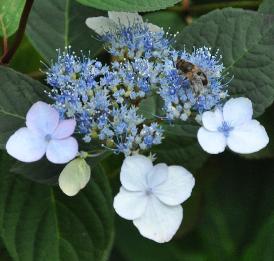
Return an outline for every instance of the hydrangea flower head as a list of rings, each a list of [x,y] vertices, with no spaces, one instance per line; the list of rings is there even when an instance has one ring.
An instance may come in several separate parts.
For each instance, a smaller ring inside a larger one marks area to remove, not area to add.
[[[120,177],[122,185],[119,192],[114,199],[114,207],[117,213],[122,217],[129,220],[133,220],[134,224],[142,235],[157,242],[161,243],[169,241],[174,235],[178,229],[182,221],[183,215],[183,210],[180,204],[189,198],[195,183],[194,176],[181,166],[168,166],[162,163],[153,166],[151,159],[140,155],[135,155],[126,158],[122,165]]]
[[[95,60],[91,60],[85,57],[79,58],[68,50],[62,53],[59,52],[57,62],[50,67],[47,73],[47,81],[52,87],[49,95],[55,102],[54,106],[59,112],[62,118],[75,118],[77,125],[76,129],[80,134],[84,135],[83,140],[88,143],[93,139],[99,139],[103,147],[111,150],[116,153],[124,153],[126,156],[139,149],[144,150],[150,148],[152,145],[161,143],[162,135],[162,129],[156,124],[143,125],[144,120],[143,116],[137,113],[138,109],[132,104],[137,103],[149,93],[151,92],[152,84],[156,82],[158,71],[151,62],[141,58],[131,62],[120,64],[122,63],[114,62],[109,66],[104,66],[99,62]]]
[[[33,162],[41,159],[45,154],[49,161],[58,164],[66,163],[75,158],[78,152],[78,144],[75,138],[71,137],[74,132],[76,123],[74,119],[60,120],[58,111],[49,105],[43,102],[36,102],[29,110],[26,117],[26,127],[21,128],[14,133],[9,139],[6,145],[7,152],[12,156],[17,159],[24,162]]]
[[[251,100],[241,97],[239,98],[233,98],[226,102],[222,110],[218,109],[214,111],[203,112],[202,119],[203,127],[200,128],[198,132],[198,140],[203,149],[207,152],[213,154],[217,154],[223,152],[227,145],[232,151],[244,154],[257,152],[263,148],[268,144],[269,140],[268,136],[263,126],[256,120],[252,119],[253,110]]]

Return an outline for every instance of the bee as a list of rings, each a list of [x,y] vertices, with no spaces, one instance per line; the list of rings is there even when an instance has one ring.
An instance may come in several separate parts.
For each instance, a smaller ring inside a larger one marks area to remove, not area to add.
[[[182,59],[178,59],[176,63],[176,68],[183,73],[185,77],[189,80],[191,86],[195,92],[195,93],[199,94],[203,94],[206,90],[207,89],[206,87],[208,84],[208,80],[206,75],[200,68],[193,64],[187,61]]]

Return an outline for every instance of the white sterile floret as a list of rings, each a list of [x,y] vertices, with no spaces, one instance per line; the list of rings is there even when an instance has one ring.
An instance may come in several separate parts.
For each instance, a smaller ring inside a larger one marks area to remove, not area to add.
[[[180,166],[168,166],[163,163],[153,166],[151,159],[141,155],[128,156],[124,161],[121,169],[120,178],[122,185],[119,192],[114,199],[114,207],[116,212],[122,217],[129,220],[133,220],[133,224],[137,227],[139,231],[143,236],[159,243],[163,243],[169,241],[174,235],[178,229],[182,221],[183,215],[183,210],[180,204],[189,198],[195,183],[194,177],[184,168]]]
[[[119,12],[109,11],[108,13],[108,17],[102,17],[104,16],[96,17],[91,17],[86,19],[86,25],[91,29],[97,33],[97,34],[102,35],[108,32],[110,32],[116,30],[121,25],[128,27],[129,26],[134,24],[135,23],[143,24],[147,25],[150,31],[155,32],[163,30],[159,27],[153,24],[149,23],[145,23],[140,15],[137,13]]]
[[[203,127],[200,128],[198,132],[198,140],[202,148],[207,152],[213,154],[217,154],[223,152],[227,146],[233,151],[238,153],[245,154],[257,152],[266,146],[269,142],[269,138],[263,126],[256,120],[252,119],[253,110],[251,101],[247,98],[239,97],[241,98],[232,98],[225,103],[223,110],[217,109],[214,111],[203,112],[202,119]]]
[[[75,119],[60,120],[58,111],[46,103],[39,101],[34,104],[27,113],[26,120],[26,127],[21,128],[14,133],[9,139],[6,145],[7,152],[13,157],[24,162],[33,162],[39,160],[46,154],[49,161],[58,164],[62,164],[74,159],[78,152],[78,144],[75,138],[71,137],[74,132],[76,124]]]

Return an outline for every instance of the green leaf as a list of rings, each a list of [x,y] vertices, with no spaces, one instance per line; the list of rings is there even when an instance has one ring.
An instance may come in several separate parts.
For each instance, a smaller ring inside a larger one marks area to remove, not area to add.
[[[190,250],[185,248],[175,243],[175,239],[168,243],[164,244],[158,244],[152,241],[142,237],[137,230],[133,225],[131,221],[127,221],[119,219],[116,223],[117,231],[116,235],[115,248],[123,258],[123,261],[142,261],[140,260],[153,261],[155,260],[160,261],[164,261],[168,260],[177,261],[202,261],[204,260],[203,256],[199,253]]]
[[[21,162],[16,162],[12,167],[10,171],[14,173],[22,175],[22,177],[26,178],[33,181],[44,184],[48,184],[53,185],[57,184],[58,180],[58,178],[65,165],[55,164],[54,164],[50,162],[44,157],[43,159],[36,162],[28,163],[28,164]]]
[[[239,260],[238,258],[247,245],[253,242],[258,230],[265,222],[272,213],[274,205],[273,188],[274,177],[273,174],[273,162],[270,160],[263,160],[259,161],[253,160],[244,160],[238,156],[227,153],[222,157],[213,157],[205,167],[202,174],[205,180],[204,193],[204,212],[202,216],[201,223],[198,229],[203,240],[203,244],[209,255],[208,260],[219,260],[221,255],[223,260]],[[260,261],[265,259],[256,259]]]
[[[72,45],[72,50],[77,51],[83,50],[86,55],[90,50],[92,57],[102,50],[101,47],[102,43],[96,39],[91,30],[86,26],[85,21],[88,17],[105,15],[105,13],[92,8],[84,7],[72,0],[35,0],[28,22],[26,32],[31,42],[45,60],[49,61],[57,56],[56,49],[60,49],[62,50],[67,46]]]
[[[10,67],[17,71],[24,73],[32,73],[34,77],[35,75],[33,72],[35,72],[37,76],[42,74],[39,70],[40,67],[41,69],[41,63],[42,57],[41,57],[30,43],[26,36],[25,35],[20,45],[12,59],[10,63]]]
[[[267,14],[274,15],[274,1],[272,0],[264,0],[259,7],[258,11],[261,13]]]
[[[255,240],[247,250],[244,255],[243,260],[246,261],[258,261],[256,260],[265,261],[269,261],[274,260],[274,212],[263,225],[258,234],[258,235]]]
[[[179,0],[137,0],[133,1],[129,0],[115,0],[117,1],[107,0],[102,1],[100,0],[76,0],[79,2],[84,5],[90,6],[96,8],[104,10],[117,11],[143,12],[152,11],[168,8],[166,7],[168,7],[172,6],[181,1]]]
[[[25,4],[25,0],[0,0],[0,36],[4,37],[8,37],[15,33],[18,27],[22,12]]]
[[[170,33],[174,33],[182,31],[185,25],[185,23],[180,13],[168,11],[157,11],[159,12],[154,12],[146,14],[145,14],[143,18],[144,20],[159,26],[163,28],[164,30],[169,32]]]
[[[113,220],[112,197],[108,181],[102,167],[96,168],[92,173],[92,178],[86,188],[81,191],[78,195],[72,198],[66,196],[57,188],[39,185],[15,176],[8,172],[7,169],[10,162],[7,157],[2,157],[1,162],[0,197],[0,231],[1,237],[9,253],[14,261],[31,261],[44,260],[59,261],[63,260],[78,261],[96,261],[107,260],[111,248],[113,236]]]
[[[39,82],[32,79],[24,75],[6,67],[0,66],[0,148],[3,149],[9,136],[16,130],[24,125],[26,113],[33,103],[39,100],[46,100],[46,96],[44,92],[48,88]]]
[[[211,47],[215,50],[220,49],[227,72],[235,76],[229,85],[229,93],[233,96],[244,96],[248,97],[253,101],[254,105],[255,116],[262,114],[267,107],[271,105],[274,99],[274,40],[273,36],[274,32],[274,16],[267,16],[254,12],[237,9],[228,8],[221,10],[217,10],[203,16],[191,25],[185,28],[177,40],[177,48],[183,49],[185,45],[188,50],[192,50],[193,46],[197,47],[206,46]]]

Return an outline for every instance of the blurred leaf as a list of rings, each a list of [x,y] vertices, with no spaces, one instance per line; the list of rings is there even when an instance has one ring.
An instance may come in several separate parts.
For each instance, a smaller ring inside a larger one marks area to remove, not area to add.
[[[24,75],[6,67],[0,66],[0,148],[3,149],[8,138],[13,132],[24,125],[26,113],[33,103],[39,100],[47,100],[46,96],[44,92],[47,88],[39,82],[32,79]]]
[[[34,47],[35,47],[45,60],[49,61],[57,56],[56,49],[60,49],[62,50],[67,46],[72,45],[72,50],[77,51],[83,50],[86,55],[90,51],[92,56],[96,55],[101,49],[102,42],[96,40],[94,34],[92,37],[92,31],[86,26],[85,21],[88,17],[105,15],[105,13],[91,8],[85,7],[72,0],[35,0],[28,22],[26,33]]]
[[[164,28],[163,29],[167,32],[171,33],[175,34],[174,33],[182,31],[185,25],[185,23],[182,18],[182,16],[180,13],[168,11],[157,11],[159,12],[155,12],[149,13],[144,15],[144,20]]]
[[[18,261],[55,260],[86,261],[95,260],[93,261],[107,260],[111,248],[113,236],[113,222],[112,199],[110,188],[106,177],[103,168],[99,167],[92,171],[92,179],[86,188],[76,196],[71,198],[64,195],[59,189],[46,186],[42,186],[20,178],[13,175],[7,171],[9,163],[8,158],[2,156],[1,163],[0,196],[0,231],[1,237],[13,260]]]
[[[34,71],[39,71],[39,68],[41,68],[41,62],[42,58],[33,47],[27,38],[28,37],[24,37],[12,60],[11,59],[10,67],[11,67],[15,70],[19,71],[23,73],[30,73]]]
[[[196,138],[192,139],[185,137],[179,137],[174,135],[172,136],[169,135],[166,139],[165,138],[161,144],[152,148],[152,152],[157,154],[157,162],[164,162],[170,165],[181,165],[190,171],[194,172],[201,168],[208,158],[209,155],[203,151],[198,143]]]
[[[217,10],[201,17],[194,23],[183,30],[182,34],[178,36],[177,42],[177,47],[183,49],[185,45],[189,51],[194,47],[198,47],[205,46],[212,47],[214,51],[220,49],[227,72],[235,76],[230,83],[229,93],[234,96],[248,96],[254,103],[255,116],[262,114],[267,107],[271,105],[274,99],[274,46],[274,17],[261,15],[255,12],[238,9],[227,8],[222,10]]]
[[[272,213],[274,205],[273,183],[274,181],[274,164],[270,161],[258,161],[244,160],[227,153],[224,158],[218,157],[213,158],[205,167],[203,173],[206,182],[205,191],[205,202],[203,219],[199,229],[206,249],[211,260],[220,260],[220,256],[224,260],[238,260],[237,258],[256,235],[258,229]]]
[[[272,0],[264,0],[259,7],[258,11],[261,13],[268,14],[273,14],[274,16],[274,1]]]
[[[25,0],[0,0],[0,36],[8,37],[15,33],[18,27],[22,12],[25,4]]]
[[[76,0],[81,4],[104,10],[117,11],[143,12],[152,11],[168,8],[167,7],[173,6],[181,0],[134,0],[136,1],[120,0],[116,1],[108,0],[100,1],[102,0]]]
[[[201,254],[196,252],[192,252],[186,249],[183,250],[181,247],[173,242],[163,244],[159,244],[147,239],[142,237],[132,223],[133,222],[122,220],[118,217],[119,219],[116,223],[117,230],[115,243],[115,247],[122,257],[123,257],[123,261],[155,261],[153,260],[162,261],[170,260],[175,261],[200,261],[205,260]]]
[[[258,235],[255,240],[247,250],[244,255],[243,260],[246,261],[258,261],[256,260],[265,261],[270,261],[274,260],[274,212],[263,225],[258,234]]]

